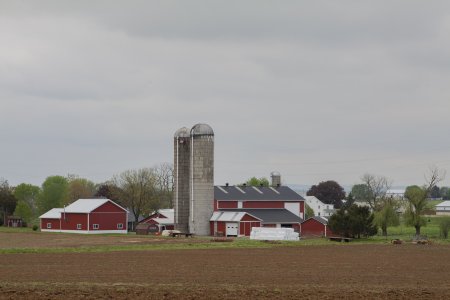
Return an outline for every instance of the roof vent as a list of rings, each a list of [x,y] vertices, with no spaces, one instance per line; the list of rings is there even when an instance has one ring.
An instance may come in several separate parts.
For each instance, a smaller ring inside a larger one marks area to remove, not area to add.
[[[227,188],[229,185],[228,181],[225,185],[226,185]]]

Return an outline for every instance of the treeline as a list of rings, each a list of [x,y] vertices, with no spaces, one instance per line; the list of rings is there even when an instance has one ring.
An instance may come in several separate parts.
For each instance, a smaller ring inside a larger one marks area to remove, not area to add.
[[[355,184],[350,193],[346,195],[343,188],[335,181],[325,181],[311,187],[307,192],[307,196],[315,196],[323,202],[334,206],[338,211],[329,218],[329,225],[333,232],[350,237],[370,236],[376,234],[379,227],[385,237],[388,233],[388,227],[399,225],[401,215],[407,225],[414,227],[417,236],[421,235],[421,227],[426,225],[425,213],[428,208],[428,199],[449,199],[449,188],[445,187],[439,188],[437,184],[445,178],[445,171],[433,166],[425,175],[425,183],[421,186],[416,185],[408,186],[405,191],[404,196],[400,198],[388,193],[393,183],[388,177],[365,174],[361,177],[361,183]],[[447,222],[441,226],[442,235],[446,236],[450,226]]]
[[[173,175],[173,166],[167,162],[153,167],[134,170],[128,170],[113,176],[109,181],[97,184],[88,179],[70,174],[66,176],[48,176],[41,186],[24,183],[14,186],[9,185],[8,181],[0,178],[0,226],[6,222],[6,217],[12,215],[19,217],[28,224],[36,223],[40,215],[53,208],[66,206],[79,199],[98,198],[108,198],[129,209],[137,221],[142,214],[147,214],[158,209],[172,207]]]

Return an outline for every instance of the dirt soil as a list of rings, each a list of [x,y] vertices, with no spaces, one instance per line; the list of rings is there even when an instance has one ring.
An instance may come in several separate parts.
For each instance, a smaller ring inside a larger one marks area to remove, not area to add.
[[[165,243],[205,243],[209,242],[209,239],[189,238],[167,238],[155,236],[137,235],[95,235],[73,234],[60,233],[38,232],[21,232],[17,233],[11,232],[0,232],[0,249],[19,248],[53,248],[100,246],[117,245],[144,244]]]
[[[266,249],[227,249],[148,251],[92,253],[28,254],[0,254],[0,298],[5,299],[105,299],[251,299],[289,299],[310,298],[333,299],[337,298],[404,299],[417,298],[450,299],[450,246],[446,245],[385,245],[313,246],[285,247]]]

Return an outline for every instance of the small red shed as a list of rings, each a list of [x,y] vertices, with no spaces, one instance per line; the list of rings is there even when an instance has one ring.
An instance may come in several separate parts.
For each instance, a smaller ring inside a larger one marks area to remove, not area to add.
[[[174,209],[161,209],[142,220],[139,224],[152,224],[158,227],[158,232],[162,232],[164,230],[174,230]]]
[[[99,234],[100,233],[127,233],[127,210],[109,199],[80,199],[64,208],[55,208],[40,216],[41,224],[41,231],[56,232],[83,233]]]
[[[220,235],[229,236],[250,236],[251,231],[252,227],[261,227],[262,220],[246,212],[224,211],[215,211],[210,220],[210,229],[211,235],[216,236]]]
[[[315,216],[308,219],[301,223],[301,236],[314,236],[321,237],[326,236],[324,237],[330,236],[333,234],[331,231],[328,227],[327,223],[328,223],[327,219],[324,218],[319,216]]]

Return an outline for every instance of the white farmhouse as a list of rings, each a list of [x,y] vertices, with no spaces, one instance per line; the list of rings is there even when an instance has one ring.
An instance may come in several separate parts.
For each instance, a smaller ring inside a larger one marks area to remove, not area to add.
[[[315,216],[326,217],[326,218],[330,216],[334,213],[334,209],[333,204],[326,204],[319,200],[317,197],[313,196],[305,196],[305,200],[306,204],[314,210],[314,212]]]
[[[436,210],[436,215],[450,215],[450,201],[445,201],[440,203],[435,206]]]

